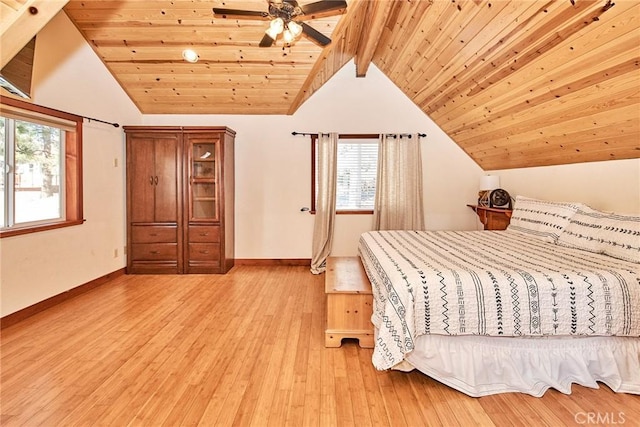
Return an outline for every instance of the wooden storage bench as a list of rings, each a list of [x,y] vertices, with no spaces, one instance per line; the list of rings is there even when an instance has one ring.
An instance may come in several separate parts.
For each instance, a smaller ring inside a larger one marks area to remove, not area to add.
[[[327,305],[327,322],[325,334],[325,347],[340,347],[343,338],[353,338],[358,340],[361,347],[366,348],[374,348],[374,328],[371,322],[373,300],[370,282],[358,257],[328,257],[325,276],[325,289]]]

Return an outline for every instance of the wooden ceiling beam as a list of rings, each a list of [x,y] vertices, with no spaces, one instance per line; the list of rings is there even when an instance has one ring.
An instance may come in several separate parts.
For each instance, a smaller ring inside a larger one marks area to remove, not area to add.
[[[386,2],[372,1],[365,4],[366,10],[364,22],[364,30],[361,35],[355,55],[356,77],[365,77],[371,61],[381,39],[386,22],[394,2],[384,1]]]
[[[288,110],[287,114],[291,115],[318,89],[325,83],[345,64],[354,57],[359,39],[360,33],[358,29],[362,27],[365,16],[367,0],[351,0],[347,9],[347,13],[342,16],[331,36],[333,42],[325,47],[315,63],[308,76]]]
[[[4,67],[66,4],[69,0],[25,0],[18,9],[13,9],[3,2],[2,12],[2,17],[0,20],[0,68]]]

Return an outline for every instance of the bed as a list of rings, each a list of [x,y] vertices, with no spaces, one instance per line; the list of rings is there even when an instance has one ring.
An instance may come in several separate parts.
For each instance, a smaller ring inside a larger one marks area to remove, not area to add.
[[[517,197],[510,227],[504,231],[373,231],[361,235],[358,250],[374,295],[372,322],[375,328],[375,344],[372,362],[377,369],[418,369],[437,380],[471,396],[480,396],[505,392],[521,392],[540,397],[550,387],[569,394],[573,383],[596,388],[601,381],[617,392],[640,394],[640,217],[599,212],[581,204],[557,203]]]

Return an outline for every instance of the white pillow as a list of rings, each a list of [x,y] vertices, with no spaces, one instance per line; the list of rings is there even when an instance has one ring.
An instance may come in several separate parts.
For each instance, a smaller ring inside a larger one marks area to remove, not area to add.
[[[620,259],[640,264],[640,216],[602,212],[585,206],[576,212],[559,238],[557,244],[580,249],[592,252],[605,254]]]
[[[529,234],[540,239],[554,244],[564,229],[569,223],[570,218],[574,215],[576,211],[584,205],[580,203],[554,202],[529,198],[521,196],[517,196],[515,202],[508,230],[513,230]]]

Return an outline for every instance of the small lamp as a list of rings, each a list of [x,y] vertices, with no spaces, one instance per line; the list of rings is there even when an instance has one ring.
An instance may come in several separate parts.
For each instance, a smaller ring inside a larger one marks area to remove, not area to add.
[[[483,206],[489,206],[489,196],[492,190],[498,189],[500,186],[500,180],[499,176],[495,175],[486,175],[481,177],[478,196],[478,205]]]

